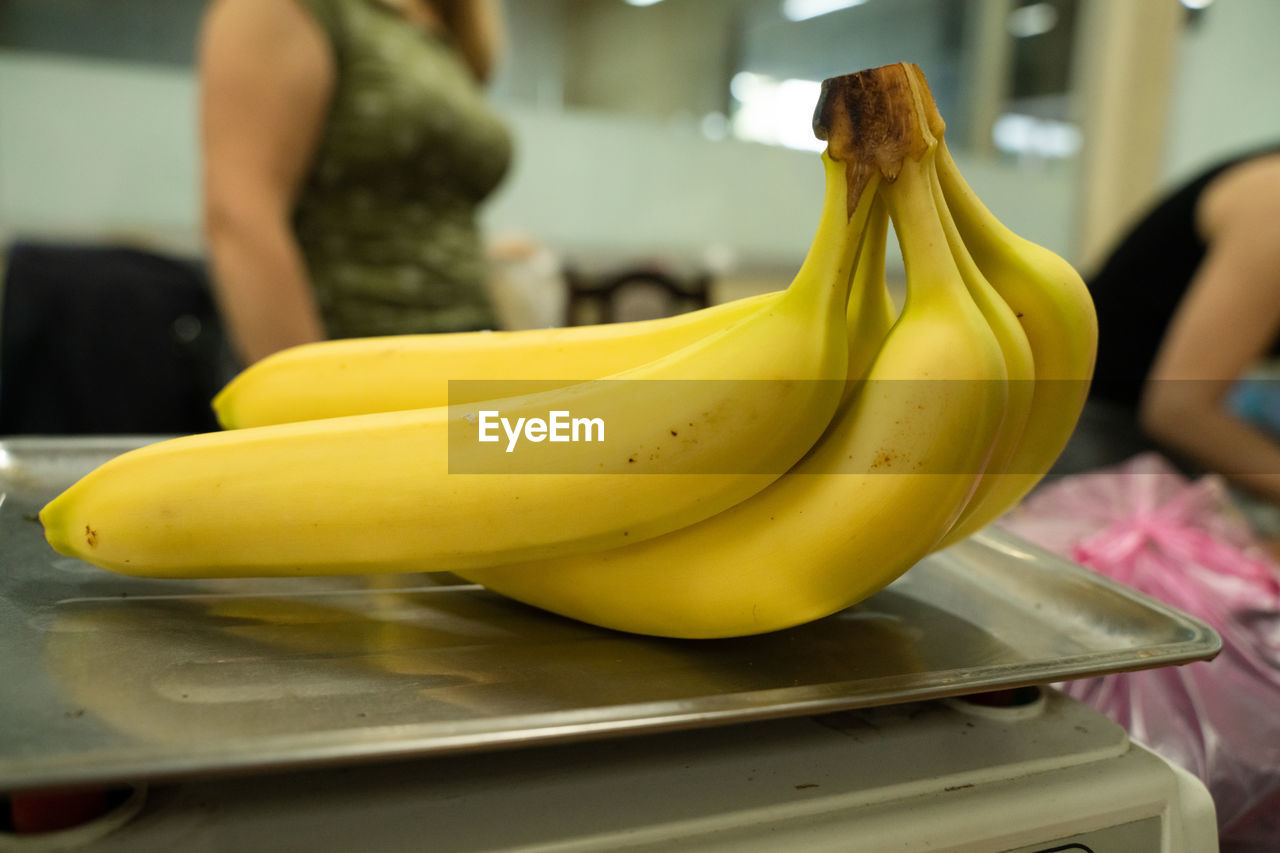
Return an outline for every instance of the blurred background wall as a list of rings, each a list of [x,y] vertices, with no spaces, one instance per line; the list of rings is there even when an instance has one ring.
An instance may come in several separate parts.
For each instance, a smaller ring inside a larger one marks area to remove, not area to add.
[[[808,244],[816,220],[822,180],[808,124],[820,79],[900,59],[923,66],[949,125],[948,137],[966,175],[990,206],[1015,229],[1085,265],[1161,187],[1223,155],[1280,137],[1273,82],[1280,79],[1280,53],[1270,48],[1280,29],[1280,4],[1272,0],[961,0],[668,0],[643,6],[620,0],[504,0],[512,44],[492,94],[514,126],[518,147],[514,171],[486,213],[491,234],[526,233],[563,256],[680,258],[710,265],[762,287],[786,283]],[[200,253],[194,40],[204,0],[0,0],[0,245],[29,236],[118,241],[188,253]]]

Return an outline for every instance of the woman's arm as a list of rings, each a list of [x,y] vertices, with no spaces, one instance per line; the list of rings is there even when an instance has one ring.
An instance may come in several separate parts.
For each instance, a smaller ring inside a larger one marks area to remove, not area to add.
[[[1225,403],[1233,384],[1268,352],[1280,331],[1280,157],[1273,156],[1238,166],[1218,178],[1204,194],[1197,216],[1209,250],[1163,339],[1140,403],[1141,424],[1152,437],[1207,469],[1218,472],[1258,496],[1280,504],[1280,442],[1231,414]]]
[[[210,7],[202,28],[199,63],[203,168],[203,221],[218,299],[236,349],[246,364],[287,347],[325,337],[303,259],[291,227],[292,206],[317,148],[334,83],[333,59],[320,25],[293,0],[216,0]]]

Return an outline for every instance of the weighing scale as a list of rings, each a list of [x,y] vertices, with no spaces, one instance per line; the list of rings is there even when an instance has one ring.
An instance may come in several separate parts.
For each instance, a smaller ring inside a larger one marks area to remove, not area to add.
[[[169,581],[116,576],[48,550],[34,514],[44,502],[99,463],[150,439],[15,439],[0,443],[0,528],[5,568],[0,583],[0,790],[119,785],[118,805],[101,818],[61,834],[0,835],[0,850],[54,849],[69,844],[87,850],[592,850],[1091,851],[1193,853],[1217,850],[1213,805],[1201,782],[1130,740],[1120,727],[1049,686],[1070,679],[1211,659],[1221,649],[1217,634],[1197,620],[1005,533],[990,530],[925,559],[884,591],[843,612],[784,632],[729,640],[681,641],[639,637],[593,628],[514,603],[448,575]]]

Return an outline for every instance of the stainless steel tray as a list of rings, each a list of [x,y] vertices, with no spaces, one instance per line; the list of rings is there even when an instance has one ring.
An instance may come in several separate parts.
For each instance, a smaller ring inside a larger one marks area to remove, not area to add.
[[[815,713],[949,696],[1207,659],[1219,652],[1220,640],[1207,625],[1005,534],[989,532],[926,559],[889,588],[858,606],[807,626],[759,637],[712,641],[658,641],[596,629],[524,607],[446,575],[173,582],[122,577],[58,555],[46,546],[35,514],[44,502],[93,466],[147,439],[17,439],[0,444],[0,790],[73,783],[123,781],[507,747]]]

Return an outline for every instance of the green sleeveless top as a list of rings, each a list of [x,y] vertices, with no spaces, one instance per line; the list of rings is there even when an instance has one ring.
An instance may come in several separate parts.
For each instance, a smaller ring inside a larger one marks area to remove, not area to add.
[[[500,183],[511,157],[511,137],[458,52],[444,37],[425,32],[373,0],[302,0],[330,39],[336,68],[335,88],[318,152],[294,209],[294,225],[328,335],[335,338],[495,328],[496,320],[485,284],[487,272],[484,249],[475,219],[478,205]]]

